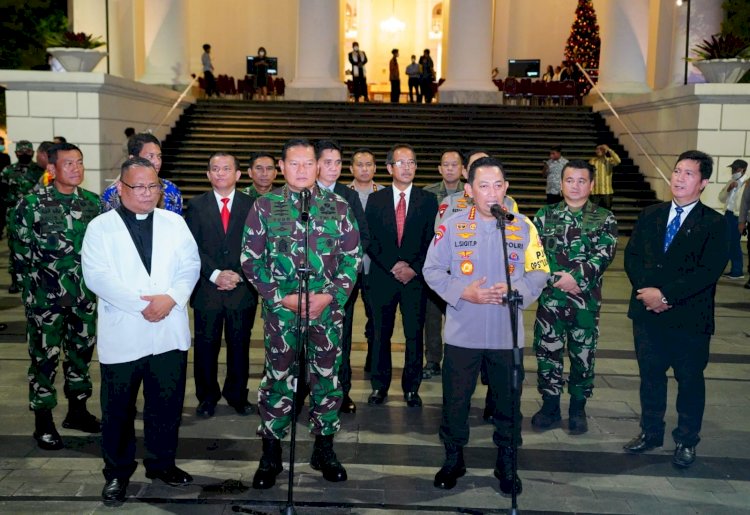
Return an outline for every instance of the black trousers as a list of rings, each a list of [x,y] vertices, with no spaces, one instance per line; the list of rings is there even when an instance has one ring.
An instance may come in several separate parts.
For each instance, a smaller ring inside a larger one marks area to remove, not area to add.
[[[446,308],[446,304],[444,300],[432,290],[427,288],[424,332],[425,340],[425,361],[440,364],[443,356],[443,345],[442,336],[443,318]]]
[[[216,404],[223,395],[230,405],[243,405],[248,399],[249,355],[251,335],[257,304],[245,309],[194,310],[194,373],[197,397],[199,402],[207,401]],[[221,391],[218,381],[218,359],[222,342],[222,331],[226,342],[226,374]]]
[[[433,82],[431,78],[423,78],[420,82],[420,88],[421,94],[424,99],[425,103],[432,103],[433,97],[434,96],[433,89]]]
[[[709,353],[710,335],[697,333],[662,327],[652,322],[633,321],[633,331],[635,347],[640,374],[641,427],[644,433],[656,439],[663,439],[665,428],[664,416],[666,411],[668,381],[666,373],[671,366],[678,385],[676,404],[678,416],[678,424],[672,433],[674,441],[689,446],[697,445],[700,440],[700,434],[705,405],[705,382],[703,372],[708,363]]]
[[[370,288],[371,288],[369,276],[361,272],[358,280],[361,285],[361,292],[367,320],[366,320],[364,333],[367,343],[367,349],[364,369],[367,373],[371,370],[372,356],[372,350],[374,346],[374,317],[371,298]]]
[[[366,79],[366,77],[364,77],[360,74],[359,76],[353,78],[354,93],[355,101],[358,102],[360,96],[363,96],[365,101],[369,101]]]
[[[409,97],[409,102],[415,102],[414,95],[416,93],[416,102],[421,103],[422,99],[421,91],[420,86],[420,80],[418,77],[412,78],[411,77],[408,79]]]
[[[469,440],[469,424],[468,420],[472,394],[475,390],[480,366],[484,363],[488,370],[489,388],[494,400],[494,419],[495,429],[492,441],[498,446],[511,446],[514,427],[517,445],[521,445],[521,431],[522,415],[520,409],[520,395],[524,376],[523,359],[519,376],[519,399],[515,406],[515,425],[512,416],[513,397],[511,390],[512,358],[512,350],[495,350],[462,348],[445,343],[442,377],[443,399],[442,419],[439,434],[444,444],[448,445],[465,446]]]
[[[392,375],[391,340],[395,324],[396,308],[400,308],[406,344],[404,365],[401,383],[404,392],[417,392],[421,383],[423,364],[423,333],[425,306],[425,286],[421,279],[415,278],[405,285],[392,278],[383,277],[379,274],[370,278],[380,283],[373,283],[370,289],[374,326],[374,341],[371,368],[371,384],[373,389],[389,391]]]
[[[107,482],[113,478],[128,479],[137,466],[135,459],[136,442],[134,425],[137,399],[141,383],[143,384],[144,407],[143,411],[145,456],[143,461],[146,470],[161,471],[174,466],[185,391],[187,356],[187,351],[174,350],[162,354],[146,356],[135,361],[118,364],[101,364],[102,451],[105,464],[103,472]]]
[[[342,353],[342,358],[341,365],[339,369],[338,377],[342,387],[343,394],[348,395],[351,389],[352,373],[351,361],[350,360],[351,355],[354,309],[362,284],[362,274],[360,273],[348,300],[344,308],[344,316],[341,341]]]
[[[399,103],[400,97],[400,80],[390,80],[391,89],[390,92],[390,103]]]
[[[209,97],[213,94],[214,95],[219,96],[216,79],[211,71],[204,71],[205,87],[205,92],[207,97]]]

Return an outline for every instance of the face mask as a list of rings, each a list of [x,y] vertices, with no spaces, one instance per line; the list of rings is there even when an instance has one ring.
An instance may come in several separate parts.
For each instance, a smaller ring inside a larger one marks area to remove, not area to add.
[[[263,51],[259,52],[259,56],[262,57],[266,56],[265,55],[265,52],[261,52]]]
[[[0,152],[4,152],[5,151],[5,147],[4,145],[0,145]]]
[[[359,51],[359,47],[358,46],[354,46],[353,49],[355,51]]]
[[[32,156],[27,154],[23,154],[17,157],[20,164],[26,165],[31,163],[32,157]]]

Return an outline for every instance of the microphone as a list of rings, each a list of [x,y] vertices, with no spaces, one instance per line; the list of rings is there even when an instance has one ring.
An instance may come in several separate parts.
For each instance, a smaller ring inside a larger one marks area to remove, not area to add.
[[[303,188],[300,193],[301,205],[301,210],[300,217],[303,222],[307,222],[309,218],[309,202],[311,194],[307,188]]]
[[[508,221],[512,221],[516,218],[513,214],[507,211],[502,207],[498,204],[493,204],[491,207],[491,213],[494,217],[500,221],[502,217],[502,219]]]

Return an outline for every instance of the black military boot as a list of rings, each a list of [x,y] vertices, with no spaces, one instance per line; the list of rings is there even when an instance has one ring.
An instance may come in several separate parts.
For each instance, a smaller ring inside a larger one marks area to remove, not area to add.
[[[310,460],[310,464],[313,469],[322,471],[324,479],[331,482],[341,482],[347,480],[347,474],[345,469],[338,460],[333,448],[333,435],[316,435],[314,447]]]
[[[585,410],[586,398],[578,399],[571,397],[569,409],[569,428],[570,434],[577,435],[586,433],[588,430],[587,418]]]
[[[77,430],[88,433],[101,433],[101,422],[92,414],[86,409],[86,400],[80,400],[72,397],[69,401],[69,409],[67,415],[62,424],[64,428]]]
[[[35,431],[33,435],[37,442],[39,448],[46,450],[58,450],[64,447],[62,439],[55,427],[51,410],[47,409],[34,410],[35,416]]]
[[[559,426],[561,421],[560,402],[560,396],[543,395],[543,406],[532,418],[532,426],[538,430],[545,430]]]
[[[275,485],[276,476],[283,471],[281,443],[280,440],[272,438],[263,438],[262,443],[262,454],[257,471],[254,476],[252,486],[256,489],[268,489]]]
[[[509,495],[513,494],[513,489],[515,488],[516,495],[520,495],[522,491],[522,483],[518,475],[513,473],[513,449],[508,446],[499,446],[498,451],[496,465],[494,472],[495,477],[499,479],[500,488],[503,493]]]
[[[445,444],[446,455],[444,463],[442,467],[437,473],[433,483],[435,487],[448,490],[456,486],[457,479],[465,475],[466,471],[463,454],[463,447],[451,444]]]

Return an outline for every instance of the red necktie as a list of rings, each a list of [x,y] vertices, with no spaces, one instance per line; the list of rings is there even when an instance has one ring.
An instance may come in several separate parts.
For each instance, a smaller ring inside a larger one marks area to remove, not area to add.
[[[227,232],[229,221],[230,216],[230,212],[228,208],[228,204],[230,200],[229,198],[222,198],[221,201],[223,204],[220,214],[222,223],[225,233]]]
[[[398,246],[400,247],[402,239],[404,229],[406,214],[406,210],[405,193],[401,191],[400,195],[400,199],[397,205],[395,213],[396,218],[397,230],[397,238]]]

